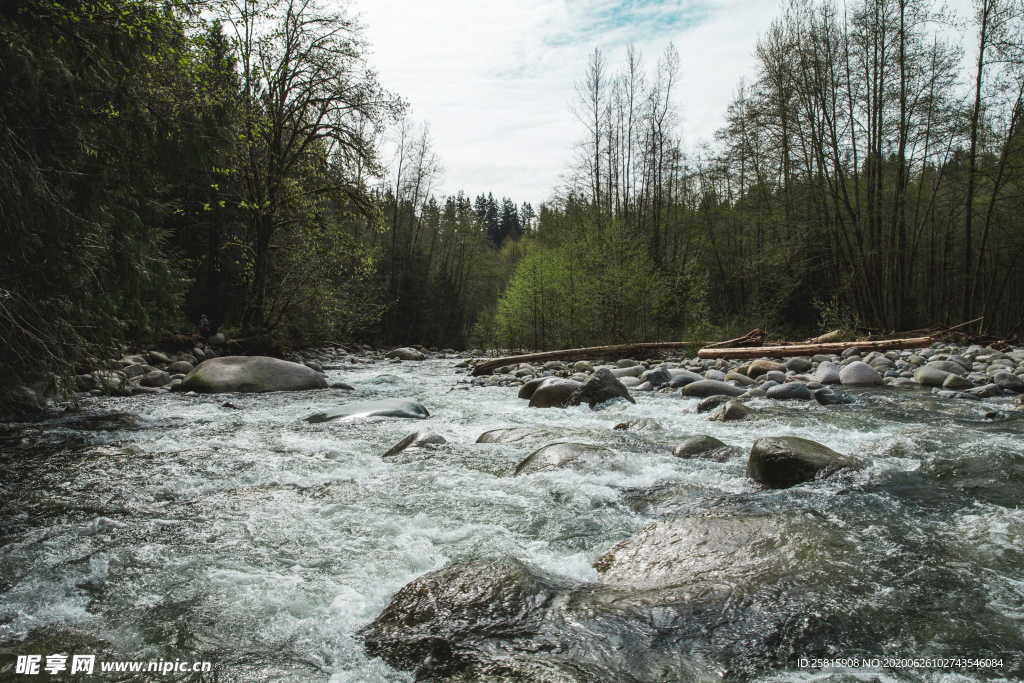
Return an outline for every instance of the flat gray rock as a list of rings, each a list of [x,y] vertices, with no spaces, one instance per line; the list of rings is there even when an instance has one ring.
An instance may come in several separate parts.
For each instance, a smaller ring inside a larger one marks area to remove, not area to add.
[[[379,416],[418,419],[424,419],[429,417],[429,413],[423,405],[413,401],[397,399],[384,399],[347,404],[328,411],[316,413],[304,419],[309,423],[318,423],[339,419],[372,417]]]
[[[744,390],[731,384],[722,381],[702,379],[702,380],[692,382],[684,386],[682,392],[684,396],[702,398],[715,395],[724,395],[737,397],[744,393]]]

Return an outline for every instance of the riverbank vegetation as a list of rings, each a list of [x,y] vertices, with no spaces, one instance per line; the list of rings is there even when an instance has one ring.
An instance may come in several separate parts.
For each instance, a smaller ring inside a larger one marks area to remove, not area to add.
[[[1024,57],[1021,3],[1016,0],[977,0],[961,29],[923,0],[791,1],[757,45],[758,73],[738,87],[717,140],[692,153],[683,142],[685,109],[700,107],[700,94],[681,92],[680,72],[689,68],[671,47],[650,63],[634,48],[612,57],[595,49],[577,86],[578,163],[548,201],[537,207],[494,193],[440,195],[442,165],[426,126],[413,122],[407,103],[377,80],[358,24],[336,4],[303,0],[222,0],[202,2],[14,0],[0,7],[0,317],[0,364],[17,375],[44,370],[75,371],[105,344],[193,331],[201,315],[233,335],[280,347],[336,340],[460,347],[545,348],[663,339],[710,338],[753,327],[802,332],[819,326],[898,330],[983,316],[991,330],[1018,333],[1024,306],[1024,275],[1016,265],[1024,253]]]
[[[649,71],[632,49],[616,67],[597,49],[578,87],[578,112],[585,138],[573,182],[540,212],[539,228],[497,309],[496,337],[502,347],[553,348],[660,338],[720,338],[753,327],[804,332],[819,322],[856,331],[904,330],[984,316],[989,329],[1020,334],[1024,305],[1024,278],[1018,264],[1024,253],[1024,6],[1012,0],[978,0],[970,17],[942,15],[930,2],[911,0],[860,0],[850,3],[793,0],[755,46],[759,69],[753,80],[740,83],[714,144],[686,156],[676,101],[699,107],[699,93],[679,93],[679,59],[671,47]],[[963,47],[953,37],[962,29],[967,38]]]

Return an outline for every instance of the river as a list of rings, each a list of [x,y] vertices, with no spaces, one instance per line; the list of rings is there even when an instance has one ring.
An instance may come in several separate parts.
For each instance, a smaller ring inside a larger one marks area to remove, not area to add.
[[[404,584],[453,562],[509,556],[573,581],[596,582],[595,559],[656,519],[698,514],[737,499],[776,509],[811,509],[833,540],[855,551],[830,564],[845,573],[841,590],[822,591],[820,608],[838,627],[828,644],[806,645],[811,656],[1000,656],[1001,670],[886,669],[873,675],[893,680],[1024,678],[1024,511],[1019,507],[1024,483],[1024,418],[1007,400],[939,400],[923,390],[861,390],[852,406],[753,399],[754,419],[731,423],[713,422],[695,411],[697,400],[635,392],[636,404],[614,403],[607,408],[529,409],[512,387],[464,387],[453,359],[397,363],[361,363],[326,372],[356,388],[287,393],[214,395],[172,394],[90,399],[81,411],[48,420],[0,427],[0,664],[8,669],[17,654],[90,653],[109,660],[210,660],[214,673],[184,680],[253,681],[409,681],[413,676],[368,656],[355,632],[375,619]],[[746,450],[759,436],[803,436],[869,462],[865,470],[781,491],[758,491],[745,474],[744,456],[722,462],[678,459],[658,448],[690,434],[709,434]],[[606,445],[624,456],[616,467],[557,470],[516,477],[509,473],[533,448],[520,443],[476,444],[481,432],[510,426],[544,426],[568,440]],[[431,411],[427,421],[387,418],[308,424],[303,417],[345,401],[392,397],[418,400]],[[767,652],[748,676],[763,680],[822,680],[794,663],[801,652]],[[416,428],[439,432],[449,443],[381,458],[389,447]],[[637,417],[654,418],[664,429],[641,435],[612,431],[613,424]],[[875,652],[864,651],[872,630],[879,635]]]

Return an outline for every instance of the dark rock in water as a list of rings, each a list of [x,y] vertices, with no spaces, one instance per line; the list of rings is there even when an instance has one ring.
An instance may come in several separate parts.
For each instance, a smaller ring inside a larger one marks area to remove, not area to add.
[[[382,457],[390,457],[396,455],[409,448],[420,447],[428,445],[438,445],[446,443],[446,439],[442,436],[433,432],[425,431],[417,431],[408,435],[386,452]]]
[[[673,450],[673,455],[680,458],[692,458],[696,457],[703,458],[718,459],[715,454],[725,454],[725,451],[730,448],[723,442],[713,437],[706,435],[695,435],[686,438],[678,445]]]
[[[590,462],[605,460],[613,456],[615,452],[603,447],[586,444],[565,442],[550,444],[539,449],[531,454],[518,465],[514,472],[515,476],[553,469],[559,469],[572,466],[583,461]]]
[[[491,430],[481,434],[475,443],[512,443],[527,440],[546,439],[554,436],[553,432],[541,428],[533,427],[521,427],[517,428],[506,428]]]
[[[385,357],[409,361],[421,361],[426,359],[424,354],[416,349],[409,347],[401,347],[393,350],[387,353]]]
[[[766,393],[768,398],[780,400],[811,400],[812,396],[811,392],[807,385],[799,382],[788,382],[769,388]]]
[[[301,364],[264,356],[226,356],[206,360],[190,372],[176,388],[180,391],[194,391],[202,393],[289,391],[325,388],[327,383],[323,375]]]
[[[578,405],[585,402],[593,409],[608,400],[621,397],[635,404],[635,402],[622,382],[607,369],[599,368],[584,384],[574,391],[569,400],[569,405]]]
[[[25,385],[0,386],[0,415],[14,415],[18,416],[31,415],[45,410],[45,403],[33,389]]]
[[[423,405],[413,401],[397,399],[384,399],[378,400],[347,404],[334,409],[314,414],[306,418],[306,422],[317,423],[346,418],[360,418],[376,416],[421,419],[429,418],[429,413]]]
[[[737,397],[744,393],[745,390],[722,381],[712,380],[700,380],[688,384],[682,388],[682,392],[684,396],[693,397],[707,397],[715,395],[725,395],[733,397]]]
[[[171,379],[169,373],[161,370],[154,370],[144,374],[139,384],[146,387],[159,387],[170,383]]]
[[[647,418],[641,418],[617,424],[612,428],[616,430],[635,431],[658,431],[662,430],[662,426],[655,420]]]
[[[425,681],[529,681],[646,683],[656,681],[749,680],[791,658],[793,652],[827,657],[826,644],[846,635],[851,623],[837,623],[852,609],[821,597],[837,594],[847,577],[832,560],[858,561],[863,558],[814,515],[791,513],[673,520],[651,526],[619,545],[597,563],[602,583],[587,584],[554,575],[515,559],[488,559],[457,563],[418,578],[399,590],[381,614],[359,633],[368,653]],[[876,629],[858,628],[861,638],[844,637],[841,642],[869,644],[886,632],[884,624]]]
[[[681,387],[691,383],[703,380],[703,376],[687,370],[677,370],[672,372],[672,378],[669,383],[669,386],[675,388]]]
[[[580,383],[570,380],[558,378],[546,378],[533,392],[530,399],[529,407],[534,408],[564,407],[571,404],[570,399],[577,390],[581,387]]]
[[[416,680],[509,681],[565,682],[614,681],[621,683],[675,680],[706,680],[716,671],[715,663],[690,650],[700,650],[694,640],[708,641],[685,628],[675,636],[668,636],[687,623],[688,608],[670,596],[661,599],[612,588],[588,585],[548,573],[512,558],[462,562],[422,576],[400,590],[377,619],[359,632],[368,653],[399,669],[412,670]]]
[[[732,399],[732,396],[722,394],[709,396],[703,399],[698,403],[697,410],[698,413],[708,412],[717,408]]]
[[[672,376],[666,367],[662,366],[642,373],[640,377],[642,382],[649,382],[652,387],[658,387],[666,385],[672,380]]]
[[[728,401],[720,406],[711,417],[710,419],[716,421],[736,421],[745,419],[754,413],[751,409],[738,400],[732,400]]]
[[[842,455],[819,443],[797,437],[783,436],[758,439],[752,446],[748,462],[748,476],[769,488],[785,488],[817,478],[823,478],[843,468],[857,468],[863,466],[859,460]]]
[[[831,405],[850,404],[854,402],[853,398],[844,392],[829,387],[825,387],[813,391],[813,397],[818,403],[824,405]]]
[[[518,393],[518,398],[523,399],[530,399],[538,387],[543,383],[552,378],[548,377],[542,377],[533,379],[532,379],[523,384]]]
[[[330,388],[335,389],[339,389],[349,391],[353,391],[354,387],[351,386],[346,383],[342,382],[337,382],[329,384]]]
[[[1018,376],[1007,371],[1002,371],[994,374],[992,378],[993,382],[1002,388],[1017,393],[1024,393],[1024,381]]]
[[[971,389],[969,389],[965,392],[979,398],[988,398],[1001,395],[1002,393],[1002,388],[994,382]]]

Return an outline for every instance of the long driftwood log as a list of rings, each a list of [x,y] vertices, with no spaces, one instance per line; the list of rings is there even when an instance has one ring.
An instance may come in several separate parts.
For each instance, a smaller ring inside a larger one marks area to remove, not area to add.
[[[692,341],[688,342],[651,342],[589,347],[541,352],[492,359],[475,365],[472,371],[473,376],[486,375],[501,367],[517,363],[556,360],[579,360],[603,357],[625,357],[631,355],[642,355],[655,350],[692,348],[707,343]]]
[[[870,341],[856,341],[802,344],[737,348],[703,348],[698,351],[698,358],[744,359],[750,358],[796,356],[839,353],[850,348],[879,351],[922,347],[930,345],[935,339],[931,336]]]

